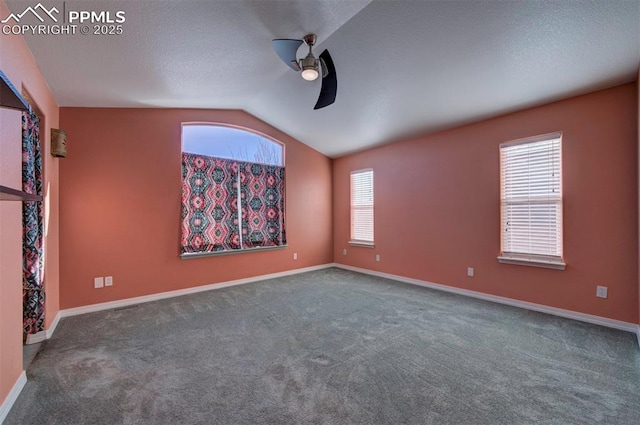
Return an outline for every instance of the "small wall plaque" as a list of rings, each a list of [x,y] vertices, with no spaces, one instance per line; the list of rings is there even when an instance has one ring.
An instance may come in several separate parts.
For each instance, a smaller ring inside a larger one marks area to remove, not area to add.
[[[51,152],[52,156],[57,157],[67,157],[66,136],[66,132],[62,130],[51,128]]]

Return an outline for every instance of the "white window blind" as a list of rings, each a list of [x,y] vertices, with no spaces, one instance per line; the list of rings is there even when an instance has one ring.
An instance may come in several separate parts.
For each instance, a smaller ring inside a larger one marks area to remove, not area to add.
[[[561,133],[546,135],[500,145],[501,176],[501,258],[537,262],[562,263],[562,191],[561,168]]]
[[[351,242],[369,244],[373,244],[374,240],[374,200],[373,177],[373,170],[362,170],[351,172],[350,188],[351,198]]]

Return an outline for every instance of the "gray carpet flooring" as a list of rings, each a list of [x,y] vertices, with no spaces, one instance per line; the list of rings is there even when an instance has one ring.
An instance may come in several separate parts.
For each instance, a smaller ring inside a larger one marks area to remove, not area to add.
[[[4,424],[439,424],[583,424],[631,425],[640,423],[640,350],[633,334],[463,297],[337,269],[324,270],[154,302],[134,307],[62,319],[53,338],[46,342],[27,371],[28,382]]]

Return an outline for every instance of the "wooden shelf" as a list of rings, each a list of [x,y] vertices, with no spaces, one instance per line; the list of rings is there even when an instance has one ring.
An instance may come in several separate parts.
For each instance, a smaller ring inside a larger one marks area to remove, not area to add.
[[[30,111],[30,106],[26,101],[12,84],[6,75],[0,70],[0,107],[15,109],[25,111]]]
[[[0,201],[42,201],[42,196],[30,194],[28,193],[0,185]]]
[[[25,111],[30,111],[30,106],[13,85],[4,73],[0,70],[0,107],[15,109]],[[42,196],[30,194],[25,192],[0,185],[0,201],[42,201]]]

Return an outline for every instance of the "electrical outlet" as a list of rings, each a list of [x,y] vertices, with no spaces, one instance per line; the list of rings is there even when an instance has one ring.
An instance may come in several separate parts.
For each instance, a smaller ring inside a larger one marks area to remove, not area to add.
[[[113,286],[113,277],[111,276],[107,276],[106,278],[105,276],[104,286],[107,287]]]
[[[597,286],[596,295],[597,297],[602,298],[607,298],[608,288],[609,287],[603,286]]]
[[[469,277],[473,277],[474,275],[474,268],[472,267],[468,267],[467,270],[467,276]]]
[[[293,253],[293,259],[296,260],[297,260],[298,256],[298,255],[297,253]]]
[[[347,249],[343,249],[343,255],[346,256],[347,254]]]
[[[97,277],[95,278],[94,279],[94,288],[102,288],[104,285],[104,278],[102,277]]]
[[[380,255],[381,254],[376,254],[375,258],[376,262],[379,262],[381,258]]]

